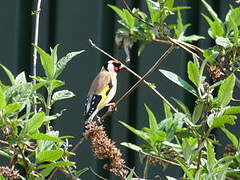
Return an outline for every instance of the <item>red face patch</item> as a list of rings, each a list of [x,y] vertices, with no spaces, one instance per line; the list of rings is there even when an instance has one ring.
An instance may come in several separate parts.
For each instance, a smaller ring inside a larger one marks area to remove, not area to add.
[[[119,71],[121,66],[121,62],[117,61],[114,61],[113,64],[115,73],[116,72],[118,72]]]

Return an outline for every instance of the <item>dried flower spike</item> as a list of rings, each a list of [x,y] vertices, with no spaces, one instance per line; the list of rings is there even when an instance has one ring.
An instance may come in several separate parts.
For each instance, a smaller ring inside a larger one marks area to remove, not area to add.
[[[10,169],[9,167],[0,166],[0,175],[10,179],[18,179],[19,178],[19,174],[17,170]]]
[[[122,158],[122,154],[118,148],[116,146],[114,141],[113,141],[109,138],[104,130],[104,127],[101,125],[99,125],[95,122],[90,122],[86,127],[86,138],[90,139],[92,143],[92,149],[96,158],[99,159],[109,159],[111,162],[111,164],[105,164],[103,168],[107,169],[114,174],[123,178],[128,174],[128,170],[124,169],[125,163],[125,162]]]

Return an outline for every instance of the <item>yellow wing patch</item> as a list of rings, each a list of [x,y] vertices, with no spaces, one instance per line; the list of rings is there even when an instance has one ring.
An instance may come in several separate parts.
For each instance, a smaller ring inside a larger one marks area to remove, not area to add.
[[[97,107],[101,106],[107,97],[108,94],[110,90],[110,86],[107,86],[98,94],[101,95],[101,99],[98,105],[97,106]]]

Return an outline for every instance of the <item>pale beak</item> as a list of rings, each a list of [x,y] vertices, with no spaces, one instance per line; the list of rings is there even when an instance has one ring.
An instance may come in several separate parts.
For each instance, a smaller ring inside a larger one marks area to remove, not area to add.
[[[120,64],[122,65],[118,68],[121,70],[122,69],[126,69],[126,66],[124,64]]]

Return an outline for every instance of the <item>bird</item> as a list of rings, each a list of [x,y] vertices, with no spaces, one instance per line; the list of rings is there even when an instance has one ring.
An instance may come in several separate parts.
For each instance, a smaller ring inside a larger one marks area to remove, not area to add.
[[[110,103],[111,99],[112,100],[116,93],[117,87],[117,75],[120,70],[125,68],[127,67],[120,62],[121,61],[113,60],[109,60],[101,69],[100,71],[93,81],[88,92],[84,112],[84,118],[85,122],[83,135],[85,134],[86,128],[85,130],[86,125],[93,121],[98,112],[105,107],[109,106],[114,106],[114,103]]]

